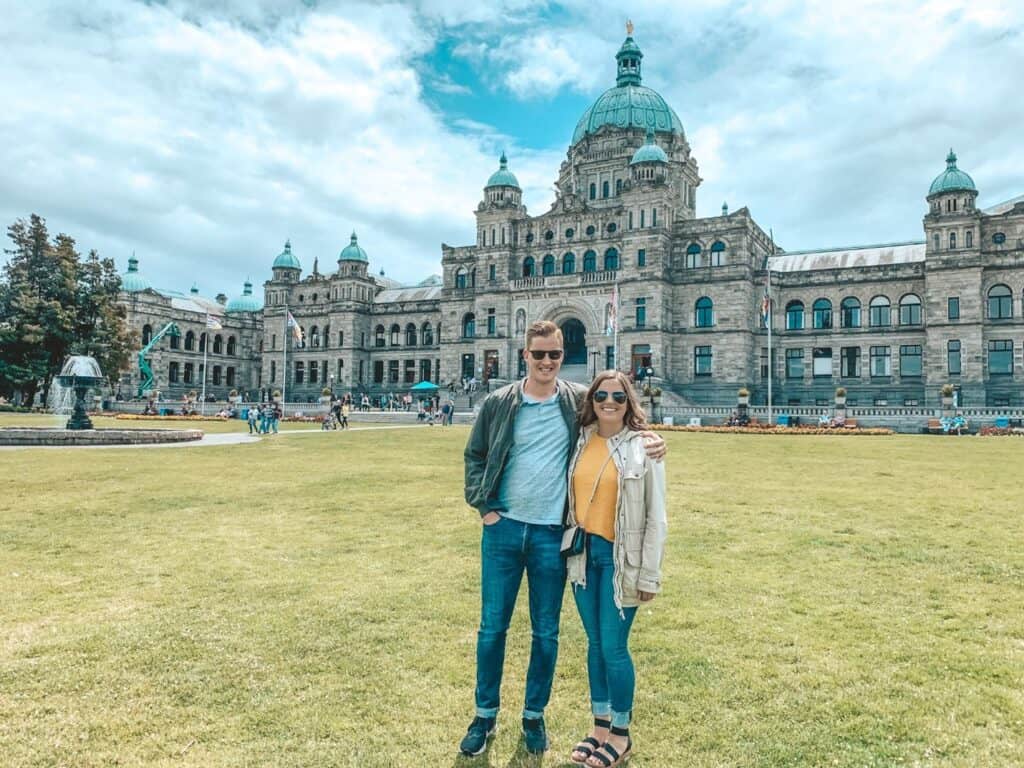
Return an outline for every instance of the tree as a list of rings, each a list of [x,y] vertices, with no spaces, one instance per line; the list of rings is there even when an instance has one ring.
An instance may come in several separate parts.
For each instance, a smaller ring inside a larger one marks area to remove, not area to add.
[[[81,353],[94,355],[109,377],[126,367],[131,338],[126,328],[124,308],[116,301],[121,282],[110,259],[102,259],[93,251],[83,263],[70,235],[59,234],[51,242],[44,218],[33,213],[28,222],[20,218],[8,228],[8,235],[13,244],[0,286],[0,392],[9,396],[19,390],[27,402],[32,402],[41,386],[45,398],[53,379],[70,353]]]

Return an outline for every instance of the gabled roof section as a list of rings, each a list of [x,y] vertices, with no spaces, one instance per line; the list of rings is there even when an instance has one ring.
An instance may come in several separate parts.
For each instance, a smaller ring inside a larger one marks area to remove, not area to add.
[[[1014,208],[1019,203],[1024,203],[1024,195],[1021,195],[986,209],[983,209],[982,213],[989,216],[1005,214]]]
[[[771,271],[784,273],[851,268],[860,268],[925,262],[926,245],[924,241],[905,242],[837,248],[809,251],[792,252],[768,258],[768,266]]]
[[[391,288],[378,292],[374,298],[374,304],[402,302],[425,301],[433,301],[441,299],[442,286],[411,286],[407,287]]]

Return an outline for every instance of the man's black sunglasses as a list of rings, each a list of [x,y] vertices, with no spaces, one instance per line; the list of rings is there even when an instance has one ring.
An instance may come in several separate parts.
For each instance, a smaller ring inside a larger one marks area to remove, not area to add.
[[[599,390],[594,393],[593,397],[594,401],[600,403],[605,401],[610,395],[615,402],[619,404],[624,404],[627,400],[627,393],[623,391],[610,392],[603,390]]]
[[[564,350],[530,350],[529,352],[532,358],[537,361],[543,360],[545,356],[554,361],[561,359]]]

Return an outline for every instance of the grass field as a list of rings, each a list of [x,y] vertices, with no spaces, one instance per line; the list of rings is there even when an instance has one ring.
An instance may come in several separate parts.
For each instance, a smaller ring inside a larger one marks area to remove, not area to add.
[[[457,758],[456,746],[472,716],[479,567],[479,521],[463,502],[461,453],[468,430],[436,427],[275,438],[251,445],[168,450],[6,451],[0,457],[0,765],[19,766],[562,766],[588,724],[583,635],[570,598],[565,601],[560,659],[548,722],[554,749],[540,761],[524,754],[517,729],[530,636],[523,599],[510,634],[501,729],[487,757]],[[859,438],[669,434],[670,533],[663,593],[637,617],[632,644],[638,671],[634,767],[1024,766],[1024,555],[1020,484],[1022,444],[1012,439],[906,436]]]

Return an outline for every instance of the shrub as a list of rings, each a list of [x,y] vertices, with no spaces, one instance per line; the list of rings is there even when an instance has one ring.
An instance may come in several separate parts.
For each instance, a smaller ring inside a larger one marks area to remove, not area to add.
[[[941,391],[941,395],[944,397],[952,397],[954,393],[954,388],[952,384],[947,383],[942,386]]]
[[[738,397],[749,397],[750,393],[746,387],[741,387],[737,393]]]
[[[836,397],[846,397],[847,391],[845,387],[839,387],[836,389],[835,394]]]

